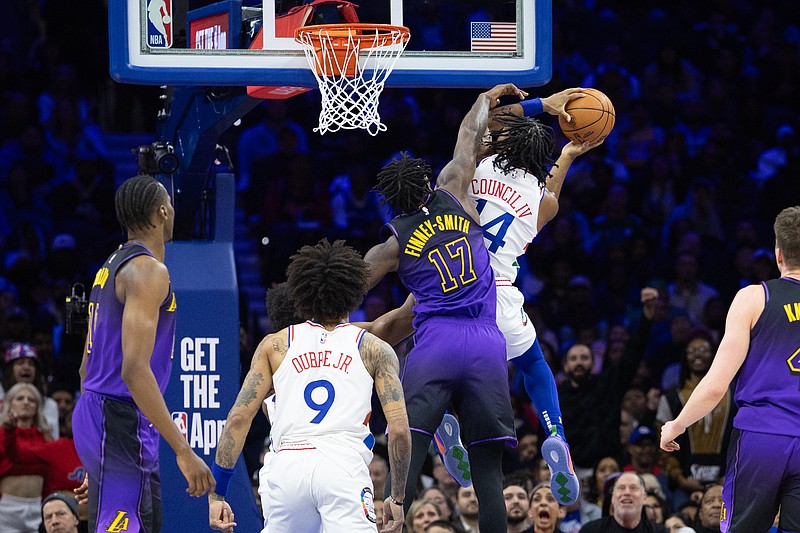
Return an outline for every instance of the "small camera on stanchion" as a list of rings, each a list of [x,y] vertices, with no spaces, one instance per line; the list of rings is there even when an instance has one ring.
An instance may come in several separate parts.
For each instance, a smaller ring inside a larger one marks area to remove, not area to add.
[[[161,174],[173,174],[178,170],[180,162],[177,155],[174,153],[174,149],[170,144],[162,142],[155,142],[148,145],[142,145],[133,151],[138,160],[138,170],[140,174],[146,174],[150,175]]]
[[[75,283],[70,288],[70,295],[66,297],[66,312],[65,329],[67,334],[74,335],[81,335],[86,333],[88,329],[88,301],[84,285],[81,283]]]

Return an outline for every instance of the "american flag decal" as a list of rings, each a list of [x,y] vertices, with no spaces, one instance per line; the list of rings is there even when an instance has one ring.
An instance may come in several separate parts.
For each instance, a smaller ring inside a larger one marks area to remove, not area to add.
[[[517,52],[517,23],[486,22],[471,22],[471,52]]]

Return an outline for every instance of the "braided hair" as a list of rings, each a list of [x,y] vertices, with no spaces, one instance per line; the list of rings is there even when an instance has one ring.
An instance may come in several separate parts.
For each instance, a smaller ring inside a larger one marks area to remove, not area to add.
[[[382,204],[387,204],[400,213],[408,213],[417,210],[424,201],[427,195],[431,190],[430,185],[431,167],[422,159],[412,158],[405,152],[401,152],[401,158],[393,160],[382,168],[377,175],[377,185],[376,189],[382,196]]]
[[[495,119],[501,124],[502,128],[492,133],[492,138],[484,144],[493,148],[497,155],[494,161],[494,167],[505,173],[510,173],[517,169],[521,169],[536,177],[540,184],[544,185],[546,178],[550,175],[549,168],[553,161],[551,157],[555,144],[552,128],[531,117],[521,117],[508,113],[498,115]]]
[[[355,310],[362,301],[368,289],[369,267],[360,254],[341,239],[330,244],[327,239],[322,239],[316,246],[305,245],[291,258],[287,271],[289,292],[294,304],[296,315],[300,317],[312,318],[316,321],[325,324],[337,321]]]
[[[126,180],[117,190],[115,196],[115,207],[117,219],[125,232],[133,230],[146,230],[154,227],[151,218],[156,209],[163,203],[165,191],[162,185],[152,176],[140,174]]]

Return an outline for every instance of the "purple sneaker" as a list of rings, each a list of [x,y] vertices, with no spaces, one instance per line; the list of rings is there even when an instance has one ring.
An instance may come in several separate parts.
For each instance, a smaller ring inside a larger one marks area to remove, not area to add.
[[[442,458],[444,464],[446,469],[461,487],[468,487],[472,485],[471,473],[468,454],[460,439],[460,428],[457,419],[452,415],[446,412],[440,425],[434,433],[434,440],[437,451]]]

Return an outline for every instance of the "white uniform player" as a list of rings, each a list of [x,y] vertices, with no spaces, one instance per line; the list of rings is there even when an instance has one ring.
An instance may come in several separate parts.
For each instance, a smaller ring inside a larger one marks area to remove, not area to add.
[[[350,324],[343,324],[330,331],[311,321],[289,327],[289,348],[283,362],[273,376],[278,416],[273,424],[272,435],[274,452],[269,462],[269,481],[266,493],[269,504],[269,533],[307,531],[346,531],[375,533],[376,523],[371,481],[368,469],[372,456],[372,436],[367,425],[371,411],[371,396],[373,380],[363,363],[359,350],[359,342],[366,331]]]
[[[528,245],[538,234],[539,207],[545,191],[535,176],[518,169],[508,174],[496,169],[493,164],[497,156],[493,155],[482,160],[476,170],[470,190],[470,197],[475,200],[497,285],[497,322],[507,341],[507,358],[511,360],[525,353],[532,345],[536,338],[536,330],[523,309],[524,297],[514,283],[519,269],[517,258],[524,253]]]
[[[496,135],[488,136],[485,144],[496,154],[485,158],[477,166],[469,191],[470,197],[475,201],[497,286],[496,323],[506,338],[507,358],[513,362],[523,378],[524,385],[536,408],[539,419],[549,435],[542,444],[541,451],[551,471],[551,490],[561,505],[570,505],[577,500],[580,486],[573,467],[565,437],[555,381],[536,337],[536,331],[523,308],[524,296],[513,284],[519,272],[517,258],[522,255],[544,225],[557,214],[559,196],[567,172],[576,156],[602,143],[584,144],[569,143],[563,147],[560,157],[548,172],[549,157],[552,146],[552,132],[528,115],[528,110],[535,110],[535,114],[546,108],[551,115],[561,113],[567,101],[576,97],[581,89],[568,89],[530,106],[514,104],[518,109],[510,114],[498,113],[495,117],[501,126]],[[447,425],[437,430],[436,435],[448,471],[459,481],[456,452],[463,457],[463,449],[457,439],[447,439]]]
[[[225,499],[253,419],[274,388],[276,410],[269,409],[272,421],[271,450],[264,471],[267,521],[270,533],[285,532],[349,531],[373,533],[377,530],[372,485],[368,470],[374,439],[368,428],[373,388],[377,394],[387,423],[388,458],[392,472],[390,494],[384,501],[381,533],[401,533],[404,521],[403,502],[410,458],[411,440],[397,357],[390,345],[357,326],[347,323],[347,317],[361,302],[368,286],[369,267],[359,252],[338,240],[331,244],[325,238],[314,246],[303,246],[289,261],[287,287],[296,315],[313,317],[313,321],[289,326],[263,338],[255,350],[250,367],[220,435],[212,469],[216,485],[209,493],[209,527],[230,533],[237,524],[230,504]]]

